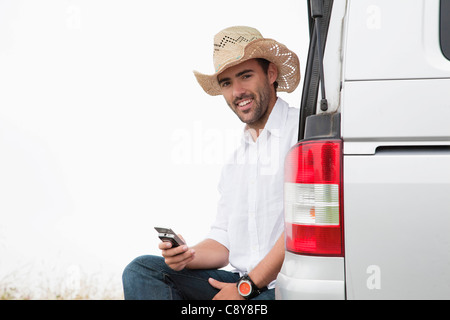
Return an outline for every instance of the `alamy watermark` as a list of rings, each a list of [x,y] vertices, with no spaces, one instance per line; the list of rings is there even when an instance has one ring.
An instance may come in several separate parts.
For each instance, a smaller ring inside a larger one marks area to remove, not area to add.
[[[283,155],[281,154],[280,141],[278,138],[273,138],[266,139],[267,132],[260,131],[257,143],[249,143],[245,148],[238,148],[243,142],[243,136],[244,132],[241,130],[224,130],[204,127],[201,121],[197,121],[192,123],[192,128],[188,129],[183,128],[173,129],[171,135],[171,163],[174,165],[222,165],[235,164],[239,165],[248,164],[258,164],[261,175],[268,175],[276,173],[279,169],[282,162]],[[257,133],[251,129],[248,129],[246,134],[250,135],[246,139],[252,139],[251,136]],[[271,130],[272,134],[279,135],[279,130]]]
[[[369,275],[366,282],[367,288],[370,290],[380,290],[381,288],[381,268],[377,265],[371,265],[367,267],[366,272]]]
[[[66,9],[66,21],[65,19],[66,28],[70,30],[81,30],[82,27],[81,10],[80,6],[76,5],[69,5]]]

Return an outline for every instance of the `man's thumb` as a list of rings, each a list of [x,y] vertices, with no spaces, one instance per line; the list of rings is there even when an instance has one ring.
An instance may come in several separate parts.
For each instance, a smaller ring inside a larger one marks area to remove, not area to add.
[[[210,285],[217,289],[221,290],[226,284],[227,283],[221,282],[212,278],[209,278],[208,281]]]

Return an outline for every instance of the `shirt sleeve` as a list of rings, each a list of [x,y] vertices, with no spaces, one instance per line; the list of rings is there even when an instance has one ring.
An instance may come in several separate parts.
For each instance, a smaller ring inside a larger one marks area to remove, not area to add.
[[[219,182],[218,189],[220,196],[217,209],[217,214],[214,222],[211,226],[210,231],[206,238],[212,239],[218,242],[224,246],[229,250],[228,227],[228,222],[229,218],[227,202],[224,196],[225,178],[224,180],[225,174],[225,167],[222,171],[221,177]]]

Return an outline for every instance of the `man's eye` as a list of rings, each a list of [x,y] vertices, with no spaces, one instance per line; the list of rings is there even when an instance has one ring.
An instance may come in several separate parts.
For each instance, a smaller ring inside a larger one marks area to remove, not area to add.
[[[225,81],[226,82],[222,82],[221,85],[222,88],[228,87],[230,84],[229,82]]]

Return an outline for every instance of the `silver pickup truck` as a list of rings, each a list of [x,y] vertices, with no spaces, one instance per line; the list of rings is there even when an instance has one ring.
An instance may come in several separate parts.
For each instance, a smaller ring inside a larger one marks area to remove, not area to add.
[[[299,125],[299,142],[290,150],[285,163],[285,226],[286,248],[285,260],[276,282],[276,299],[450,299],[450,0],[309,0],[311,38],[303,89]]]

